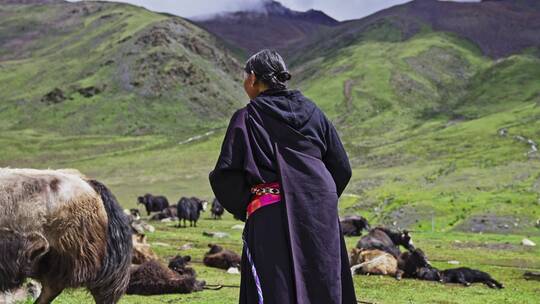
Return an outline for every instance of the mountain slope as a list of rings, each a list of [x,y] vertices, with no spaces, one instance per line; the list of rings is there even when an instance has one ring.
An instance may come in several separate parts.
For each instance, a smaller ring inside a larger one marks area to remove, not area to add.
[[[395,29],[391,24],[379,24],[354,42],[300,65],[295,70],[296,84],[324,110],[334,121],[341,133],[354,168],[353,180],[347,190],[351,195],[343,200],[344,213],[361,213],[378,222],[421,230],[430,229],[432,216],[436,219],[438,229],[493,232],[527,231],[537,233],[533,224],[540,213],[540,189],[538,185],[540,165],[540,155],[537,150],[540,139],[540,57],[533,52],[514,55],[496,60],[486,57],[478,47],[456,35],[424,29],[406,40],[394,39]]]
[[[515,53],[519,53],[531,47],[540,47],[540,8],[535,0],[521,0],[517,1],[499,0],[466,3],[462,2],[430,0],[415,0],[404,4],[392,7],[361,19],[343,22],[321,34],[309,37],[299,44],[291,46],[287,51],[291,61],[295,63],[301,63],[319,56],[327,55],[337,49],[351,45],[361,40],[404,41],[425,30],[451,33],[478,46],[482,53],[493,58],[503,58]],[[370,36],[374,32],[378,34]],[[385,35],[380,34],[384,31]]]
[[[188,134],[223,125],[232,111],[239,106],[244,98],[240,93],[238,71],[240,67],[229,51],[212,35],[183,19],[150,12],[144,9],[129,5],[103,2],[86,2],[70,3],[61,1],[39,2],[39,4],[1,4],[0,10],[0,128],[36,128],[75,134],[82,133],[145,134],[149,133]]]
[[[225,40],[232,46],[239,48],[243,51],[243,57],[254,53],[264,48],[273,48],[282,51],[286,50],[290,45],[298,43],[310,36],[315,34],[325,28],[329,28],[338,24],[339,22],[320,11],[312,10],[305,12],[301,12],[293,11],[285,7],[276,1],[266,0],[263,5],[259,10],[247,11],[243,11],[232,13],[226,13],[195,21],[196,23]]]

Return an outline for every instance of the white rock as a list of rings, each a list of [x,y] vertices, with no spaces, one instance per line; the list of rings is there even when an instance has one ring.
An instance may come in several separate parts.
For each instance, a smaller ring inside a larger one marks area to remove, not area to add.
[[[145,230],[146,230],[151,233],[155,232],[155,227],[151,225],[147,224],[144,224],[143,226]]]
[[[188,250],[193,248],[193,244],[191,243],[187,243],[185,244],[180,247],[179,246],[179,250]]]
[[[523,239],[521,243],[523,246],[532,247],[536,246],[536,244],[532,241],[528,239],[524,238],[526,239]]]
[[[459,261],[455,260],[450,260],[452,261],[448,261],[447,263],[453,265],[458,265],[461,263]]]
[[[151,244],[154,246],[168,247],[172,246],[166,243],[159,242],[155,242]]]
[[[236,230],[242,230],[244,229],[244,225],[240,224],[236,225],[235,225],[231,227],[231,229]]]
[[[163,223],[168,223],[172,222],[172,219],[170,218],[165,218],[160,221]]]
[[[232,267],[228,269],[227,272],[229,274],[240,274],[240,272],[238,268],[236,267]]]
[[[230,235],[228,233],[220,232],[216,232],[213,237],[216,238],[228,238]]]

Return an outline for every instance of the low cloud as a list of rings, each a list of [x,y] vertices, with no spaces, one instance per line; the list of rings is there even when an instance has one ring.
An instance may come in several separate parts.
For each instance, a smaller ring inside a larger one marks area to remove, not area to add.
[[[116,2],[123,2],[141,6],[154,11],[171,13],[177,15],[190,18],[194,17],[211,15],[224,12],[229,12],[243,10],[257,10],[261,8],[264,2],[269,0],[221,0],[217,1],[169,0],[116,0]],[[366,16],[383,9],[396,5],[408,2],[410,0],[303,0],[280,0],[282,4],[292,9],[302,11],[310,9],[318,9],[339,20],[357,19]],[[480,0],[462,0],[462,2],[477,2]]]

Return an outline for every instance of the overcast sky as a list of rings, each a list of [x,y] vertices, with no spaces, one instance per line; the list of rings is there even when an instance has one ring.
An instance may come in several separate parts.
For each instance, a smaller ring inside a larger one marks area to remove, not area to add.
[[[154,11],[170,13],[184,17],[192,17],[213,14],[228,11],[236,11],[248,8],[253,9],[260,5],[265,0],[213,0],[209,1],[185,0],[116,0],[116,2],[126,2],[142,6]],[[304,11],[310,9],[316,9],[321,10],[336,19],[341,20],[357,19],[371,14],[382,9],[395,5],[407,2],[410,0],[280,0],[282,4],[294,10]],[[475,2],[478,0],[459,0],[463,2]]]

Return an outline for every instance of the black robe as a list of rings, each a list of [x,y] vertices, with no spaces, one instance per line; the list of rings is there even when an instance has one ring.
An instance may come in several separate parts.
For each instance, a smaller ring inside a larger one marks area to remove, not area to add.
[[[319,109],[298,91],[266,91],[234,114],[229,125],[215,169],[210,174],[210,183],[217,198],[227,210],[242,220],[246,220],[246,208],[251,198],[250,189],[253,185],[278,181],[281,185],[282,202],[259,209],[247,220],[244,234],[261,282],[265,304],[350,304],[357,303],[344,240],[340,231],[337,202],[351,177],[351,170],[347,155],[335,129]],[[242,275],[240,297],[240,304],[253,304],[258,302],[254,280],[244,251],[242,261]]]

